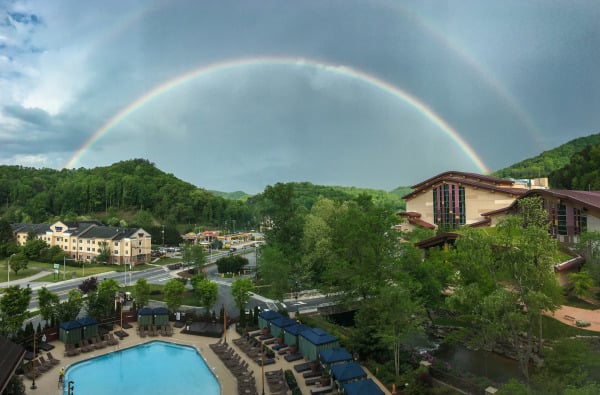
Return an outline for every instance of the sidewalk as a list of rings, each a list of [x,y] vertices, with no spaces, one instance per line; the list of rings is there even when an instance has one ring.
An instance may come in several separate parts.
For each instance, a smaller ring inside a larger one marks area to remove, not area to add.
[[[0,288],[5,288],[9,286],[19,285],[24,286],[31,283],[35,282],[36,279],[47,276],[47,275],[52,274],[52,271],[47,270],[49,271],[41,271],[36,274],[35,275],[20,279],[11,280],[10,283],[6,282],[1,282],[0,284]]]

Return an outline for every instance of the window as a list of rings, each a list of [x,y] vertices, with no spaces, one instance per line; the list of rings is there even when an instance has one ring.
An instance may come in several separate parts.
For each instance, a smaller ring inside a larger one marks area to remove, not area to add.
[[[562,204],[558,204],[557,210],[558,230],[558,234],[561,235],[567,235],[568,233],[567,220],[567,210],[566,206]]]
[[[444,184],[433,188],[433,199],[434,221],[438,227],[449,228],[455,228],[466,223],[465,196],[465,191],[463,186],[451,184]]]

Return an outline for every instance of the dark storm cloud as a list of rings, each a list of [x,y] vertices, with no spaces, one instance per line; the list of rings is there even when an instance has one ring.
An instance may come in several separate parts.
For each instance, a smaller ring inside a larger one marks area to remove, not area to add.
[[[599,130],[600,79],[595,78],[600,65],[599,6],[595,2],[501,1],[314,1],[291,2],[271,1],[158,1],[151,3],[131,1],[85,2],[61,0],[3,3],[0,15],[0,138],[3,143],[0,163],[24,163],[29,160],[60,168],[84,146],[76,166],[97,166],[135,157],[146,157],[163,169],[197,185],[211,189],[260,191],[266,184],[293,180],[393,189],[450,169],[478,171],[471,157],[417,105],[390,93],[389,86],[415,98],[447,123],[493,170],[508,165],[580,136],[592,134]],[[241,66],[197,77],[130,108],[155,88],[203,66],[240,59],[268,57],[298,58],[297,67],[280,65]],[[344,74],[344,65],[386,82],[388,89]],[[119,119],[89,146],[84,144],[118,115]],[[326,67],[309,66],[314,61],[331,65]]]

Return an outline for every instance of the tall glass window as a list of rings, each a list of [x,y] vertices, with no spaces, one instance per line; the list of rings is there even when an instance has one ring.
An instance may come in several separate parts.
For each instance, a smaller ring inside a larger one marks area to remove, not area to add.
[[[466,223],[465,196],[465,192],[464,187],[452,184],[443,184],[433,188],[433,198],[434,222],[438,227],[454,229],[455,228]]]

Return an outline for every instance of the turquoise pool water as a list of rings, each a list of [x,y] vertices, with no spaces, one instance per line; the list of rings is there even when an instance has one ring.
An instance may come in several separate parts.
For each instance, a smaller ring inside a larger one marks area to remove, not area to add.
[[[220,384],[199,353],[194,348],[160,341],[154,341],[80,362],[69,367],[65,373],[65,387],[64,394],[67,395],[67,382],[73,381],[74,389],[73,393],[89,395],[119,394],[130,395],[175,394],[220,395]]]

